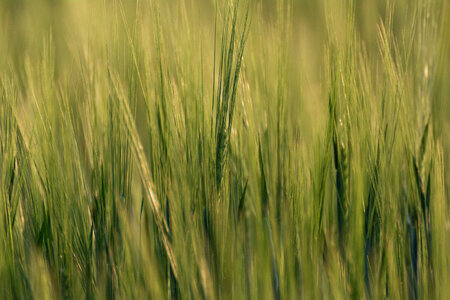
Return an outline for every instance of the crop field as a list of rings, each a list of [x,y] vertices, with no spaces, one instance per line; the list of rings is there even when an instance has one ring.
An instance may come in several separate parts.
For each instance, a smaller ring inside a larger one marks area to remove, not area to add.
[[[0,0],[0,299],[434,299],[450,299],[450,0]]]

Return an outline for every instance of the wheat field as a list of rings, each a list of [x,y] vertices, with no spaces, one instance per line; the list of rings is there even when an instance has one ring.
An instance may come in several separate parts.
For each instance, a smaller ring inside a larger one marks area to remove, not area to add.
[[[450,299],[450,0],[0,0],[0,299]]]

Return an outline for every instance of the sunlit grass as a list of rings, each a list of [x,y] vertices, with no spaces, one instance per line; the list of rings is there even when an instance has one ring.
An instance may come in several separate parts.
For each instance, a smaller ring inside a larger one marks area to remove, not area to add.
[[[86,0],[5,0],[0,3],[0,294],[1,299],[249,299],[446,298],[450,293],[450,242],[449,193],[450,113],[448,105],[450,73],[450,6],[445,0],[401,1],[376,0],[366,1],[242,0],[238,1]]]

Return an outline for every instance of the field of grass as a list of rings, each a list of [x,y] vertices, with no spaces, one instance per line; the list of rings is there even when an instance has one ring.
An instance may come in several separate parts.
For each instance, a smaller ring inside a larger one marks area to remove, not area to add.
[[[450,1],[444,0],[0,0],[0,299],[450,299]]]

